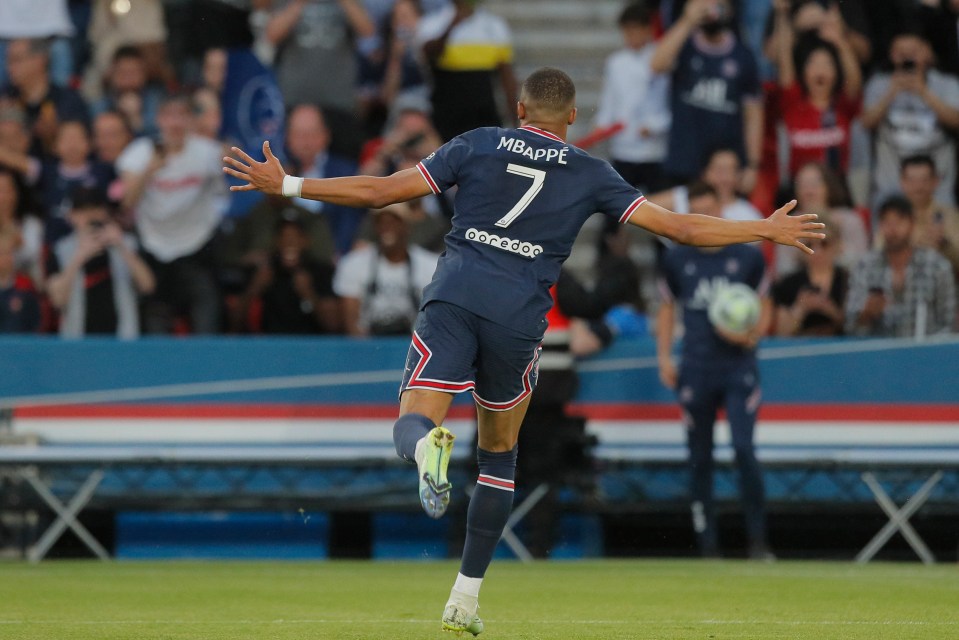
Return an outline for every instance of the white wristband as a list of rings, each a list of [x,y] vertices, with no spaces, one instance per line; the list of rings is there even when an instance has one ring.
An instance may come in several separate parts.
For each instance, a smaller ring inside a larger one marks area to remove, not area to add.
[[[285,175],[282,182],[282,188],[281,186],[282,195],[286,197],[300,197],[302,192],[302,188],[305,178]]]

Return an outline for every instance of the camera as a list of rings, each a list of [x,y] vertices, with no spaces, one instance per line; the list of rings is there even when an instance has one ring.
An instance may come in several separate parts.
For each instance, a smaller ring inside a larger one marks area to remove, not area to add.
[[[895,68],[900,71],[909,73],[914,72],[917,68],[917,62],[911,58],[903,61]]]

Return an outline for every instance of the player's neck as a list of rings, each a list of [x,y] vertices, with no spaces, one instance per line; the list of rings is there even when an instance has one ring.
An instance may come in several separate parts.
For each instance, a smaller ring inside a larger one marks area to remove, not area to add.
[[[541,122],[533,120],[520,120],[521,127],[533,127],[553,134],[561,138],[566,141],[567,137],[568,125],[564,124],[561,125],[554,122]]]

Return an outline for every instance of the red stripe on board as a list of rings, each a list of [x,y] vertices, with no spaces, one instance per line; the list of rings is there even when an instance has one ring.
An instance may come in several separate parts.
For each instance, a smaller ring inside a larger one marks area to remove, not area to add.
[[[143,418],[170,419],[335,419],[392,419],[398,415],[398,406],[393,404],[227,404],[179,404],[100,404],[18,408],[14,412],[15,417],[23,419]],[[765,404],[760,411],[760,419],[773,421],[817,423],[848,422],[926,422],[959,423],[959,404],[880,404],[872,405],[812,404]],[[681,420],[678,405],[661,403],[653,404],[622,404],[573,404],[570,409],[572,413],[584,415],[590,419],[617,421],[654,421]],[[450,409],[449,418],[468,419],[475,417],[474,406],[455,404]]]
[[[760,420],[791,422],[825,422],[848,421],[888,422],[959,422],[959,404],[819,404],[769,403],[760,408]],[[607,420],[639,421],[650,420],[680,420],[679,405],[667,404],[573,404],[571,412],[583,414],[589,418]]]
[[[147,419],[247,419],[253,420],[276,419],[395,419],[398,415],[398,405],[325,405],[269,404],[100,404],[96,405],[72,405],[17,408],[14,413],[16,418],[37,419],[60,418],[64,419],[93,418],[122,419],[136,418]],[[476,409],[471,405],[452,405],[448,417],[454,419],[474,419]]]

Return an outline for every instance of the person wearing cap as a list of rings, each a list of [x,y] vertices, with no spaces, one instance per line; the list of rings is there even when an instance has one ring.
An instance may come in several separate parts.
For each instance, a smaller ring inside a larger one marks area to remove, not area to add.
[[[354,249],[338,262],[333,284],[334,291],[341,299],[345,332],[354,336],[377,335],[409,335],[419,309],[423,288],[431,281],[439,256],[409,243],[409,208],[404,204],[397,204],[370,212],[374,217],[375,244]]]
[[[136,241],[131,235],[123,233],[112,217],[105,194],[95,189],[79,188],[72,193],[69,217],[73,232],[61,239],[53,246],[48,257],[46,290],[52,303],[60,313],[60,336],[68,338],[77,338],[93,334],[113,335],[125,339],[137,338],[140,332],[138,295],[149,295],[155,288],[155,279],[150,269],[138,254]]]
[[[954,275],[950,264],[941,254],[930,248],[916,246],[913,237],[915,221],[913,208],[909,200],[901,196],[891,196],[880,205],[877,218],[881,246],[869,252],[852,271],[846,307],[846,331],[852,334],[891,337],[921,337],[954,331],[956,322],[956,296]]]
[[[250,317],[250,311],[256,301],[261,302],[260,323],[264,334],[310,334],[339,332],[341,320],[339,302],[334,293],[332,285],[334,268],[330,261],[314,259],[310,254],[311,238],[304,218],[295,207],[283,211],[276,224],[273,243],[274,249],[267,259],[261,262],[240,302],[241,321]]]

